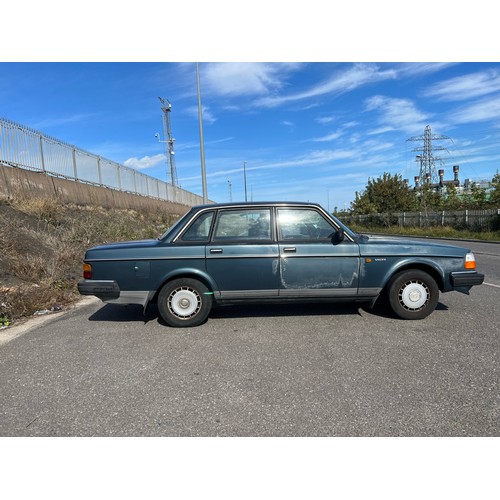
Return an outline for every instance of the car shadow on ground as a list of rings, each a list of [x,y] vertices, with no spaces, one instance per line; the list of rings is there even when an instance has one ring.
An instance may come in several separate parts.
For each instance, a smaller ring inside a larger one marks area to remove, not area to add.
[[[393,313],[384,303],[378,303],[371,309],[367,304],[347,303],[291,303],[269,304],[236,304],[215,306],[209,315],[209,319],[240,318],[321,316],[329,315],[334,316],[360,316],[362,310],[375,316],[391,319],[397,318]],[[128,305],[106,304],[89,317],[89,321],[106,322],[120,322],[124,323],[133,322],[146,324],[152,321],[157,321],[163,325],[167,325],[160,316],[156,304],[150,304],[144,313],[142,305]],[[435,310],[442,311],[447,311],[448,307],[440,302]]]
[[[240,318],[276,317],[322,316],[327,315],[360,315],[359,304],[351,303],[282,303],[278,304],[232,304],[215,306],[209,315],[209,319]],[[128,305],[106,304],[87,318],[89,321],[104,322],[139,322],[145,324],[157,320],[160,324],[167,325],[160,316],[156,304],[150,304],[144,313],[142,305]]]

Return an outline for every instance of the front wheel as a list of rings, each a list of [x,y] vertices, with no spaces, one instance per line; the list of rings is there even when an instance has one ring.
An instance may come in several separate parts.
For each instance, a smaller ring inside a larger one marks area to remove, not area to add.
[[[213,301],[212,294],[206,286],[197,280],[188,278],[180,278],[167,283],[160,291],[158,299],[158,309],[161,316],[168,325],[176,327],[190,327],[199,325],[207,318],[211,310]]]
[[[388,287],[388,292],[389,304],[396,315],[403,319],[422,319],[426,317],[434,311],[437,305],[439,297],[439,290],[435,281],[428,273],[418,270],[409,270],[396,274],[390,281]]]

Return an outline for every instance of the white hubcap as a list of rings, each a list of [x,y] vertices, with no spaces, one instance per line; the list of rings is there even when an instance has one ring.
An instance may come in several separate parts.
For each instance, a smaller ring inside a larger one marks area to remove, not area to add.
[[[170,311],[178,317],[183,319],[188,318],[197,313],[200,307],[201,303],[199,296],[194,290],[186,287],[174,290],[168,299]]]
[[[407,283],[401,288],[399,296],[401,305],[408,310],[416,310],[420,309],[427,303],[429,296],[429,291],[425,283],[413,281],[408,283]]]

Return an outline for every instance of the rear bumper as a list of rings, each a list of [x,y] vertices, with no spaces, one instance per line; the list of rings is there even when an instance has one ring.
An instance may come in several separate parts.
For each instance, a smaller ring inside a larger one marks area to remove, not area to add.
[[[78,290],[81,295],[89,296],[95,296],[104,301],[116,299],[120,298],[120,289],[116,281],[110,280],[84,280],[86,279],[78,281]]]
[[[462,288],[466,287],[469,288],[473,286],[480,285],[484,282],[484,275],[475,271],[466,271],[464,272],[455,272],[451,273],[451,283],[454,289]]]

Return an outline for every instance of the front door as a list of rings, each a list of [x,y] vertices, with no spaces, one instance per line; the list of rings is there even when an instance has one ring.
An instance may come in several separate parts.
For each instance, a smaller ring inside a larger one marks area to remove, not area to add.
[[[280,297],[341,297],[354,296],[358,293],[359,275],[359,248],[356,242],[345,239],[341,242],[337,243],[332,242],[332,236],[338,228],[319,211],[313,208],[278,208],[278,232],[280,259]]]

